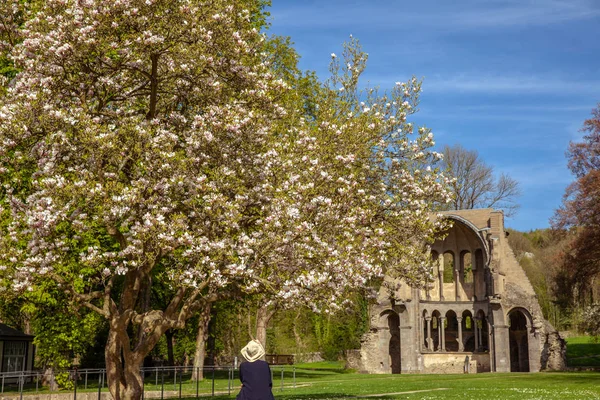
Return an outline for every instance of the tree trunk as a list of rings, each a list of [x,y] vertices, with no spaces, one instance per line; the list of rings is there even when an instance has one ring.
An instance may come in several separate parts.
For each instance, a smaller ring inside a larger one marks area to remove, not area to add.
[[[119,328],[111,325],[105,351],[105,355],[107,379],[109,390],[114,400],[138,400],[142,398],[143,382],[141,369],[144,357],[135,352],[129,351],[123,351],[125,346],[129,346],[129,343],[123,343],[119,334]]]
[[[49,391],[57,391],[58,389],[58,385],[56,381],[56,378],[53,367],[47,367],[44,371],[44,373],[42,377],[42,385],[44,386],[48,386]]]
[[[168,361],[168,365],[173,367],[175,363],[174,358],[174,354],[173,341],[174,331],[170,329],[165,332],[166,341],[167,343]]]
[[[192,380],[203,380],[203,371],[205,356],[206,355],[205,350],[206,341],[208,338],[208,325],[210,320],[210,316],[212,303],[207,303],[200,312],[194,357]]]
[[[256,329],[256,338],[263,346],[266,351],[267,329],[268,323],[273,316],[275,312],[275,307],[271,308],[265,305],[261,305],[257,310]]]
[[[31,326],[31,318],[29,314],[30,313],[23,313],[23,332],[28,335],[32,335],[33,334]]]
[[[296,351],[299,353],[303,353],[304,349],[304,344],[301,336],[298,331],[298,322],[301,315],[301,309],[297,309],[293,324],[293,333],[295,338],[296,346]]]
[[[201,304],[195,302],[197,293],[190,296],[188,304],[184,304],[185,288],[179,288],[176,294],[165,310],[150,310],[140,314],[134,312],[134,307],[139,304],[139,294],[144,283],[142,272],[138,269],[127,273],[119,307],[111,301],[105,309],[91,308],[104,313],[108,320],[109,328],[105,351],[107,382],[113,400],[140,400],[143,396],[143,375],[141,370],[144,360],[164,335],[166,336],[169,350],[169,361],[173,364],[173,340],[174,330],[183,328],[185,323]],[[130,332],[137,334],[137,338],[129,336]],[[202,300],[215,301],[211,298]]]

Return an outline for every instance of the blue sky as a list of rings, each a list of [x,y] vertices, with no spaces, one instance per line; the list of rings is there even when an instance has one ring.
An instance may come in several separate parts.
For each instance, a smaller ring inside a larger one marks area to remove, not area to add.
[[[415,1],[381,0],[274,0],[271,9],[271,33],[291,37],[301,57],[300,68],[316,71],[320,78],[326,79],[330,53],[341,53],[341,45],[351,34],[359,40],[370,58],[364,79],[384,89],[392,87],[395,82],[415,76],[424,79],[420,108],[413,121],[433,129],[438,146],[460,144],[470,150],[477,150],[484,161],[494,167],[497,173],[504,172],[520,182],[523,194],[519,199],[521,207],[515,218],[506,219],[506,225],[519,230],[549,227],[549,219],[560,204],[565,187],[573,179],[566,166],[565,154],[569,141],[582,138],[579,129],[600,101],[600,0],[573,0],[557,1],[545,0]]]

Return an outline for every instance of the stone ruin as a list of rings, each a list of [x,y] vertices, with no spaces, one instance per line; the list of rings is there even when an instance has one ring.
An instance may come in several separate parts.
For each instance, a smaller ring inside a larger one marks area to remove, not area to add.
[[[385,286],[381,287],[376,303],[370,307],[370,331],[363,336],[360,350],[349,353],[348,366],[364,373],[466,373],[489,372],[536,372],[542,370],[562,370],[566,368],[566,345],[552,325],[544,319],[533,288],[509,246],[502,212],[491,209],[444,211],[443,216],[452,220],[453,225],[445,238],[434,243],[430,250],[436,266],[434,271],[435,280],[422,289],[414,288],[387,278],[392,287],[400,287],[392,293]]]

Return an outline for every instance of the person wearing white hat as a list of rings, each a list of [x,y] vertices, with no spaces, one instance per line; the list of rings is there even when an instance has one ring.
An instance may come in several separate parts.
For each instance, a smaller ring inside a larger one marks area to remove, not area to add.
[[[261,359],[264,355],[265,351],[261,343],[256,340],[251,340],[241,351],[242,356],[248,361],[241,363],[239,370],[240,374],[240,380],[242,383],[241,390],[235,399],[239,400],[275,400],[272,391],[272,384],[270,367],[267,362]]]

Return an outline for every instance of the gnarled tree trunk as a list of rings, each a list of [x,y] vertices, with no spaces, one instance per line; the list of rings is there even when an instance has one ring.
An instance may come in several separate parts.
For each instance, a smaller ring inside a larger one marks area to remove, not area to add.
[[[106,369],[108,386],[111,394],[114,400],[137,400],[141,398],[142,394],[142,375],[140,369],[142,367],[143,359],[129,349],[129,343],[124,343],[123,338],[119,329],[111,325],[105,351]]]

